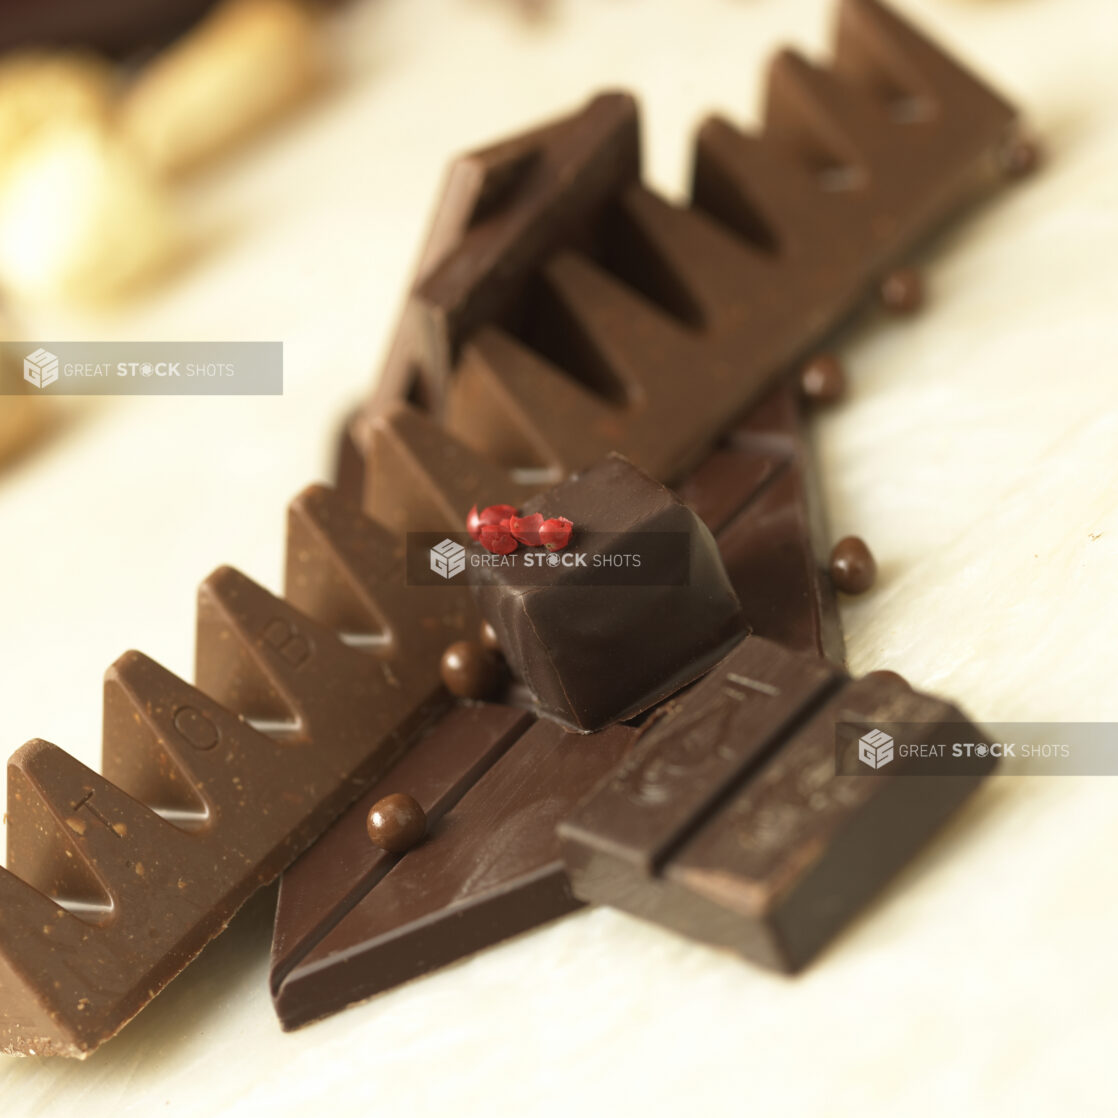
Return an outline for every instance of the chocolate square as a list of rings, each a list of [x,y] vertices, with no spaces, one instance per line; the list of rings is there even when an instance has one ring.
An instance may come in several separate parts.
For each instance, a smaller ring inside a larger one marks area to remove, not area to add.
[[[579,732],[591,732],[638,714],[704,673],[740,638],[745,628],[739,602],[725,571],[713,535],[696,515],[670,491],[617,454],[528,502],[523,513],[571,519],[575,529],[568,546],[556,554],[561,564],[546,568],[546,578],[527,585],[522,565],[486,567],[475,590],[483,614],[495,630],[511,670],[529,686],[542,713]],[[636,554],[640,566],[618,560]]]

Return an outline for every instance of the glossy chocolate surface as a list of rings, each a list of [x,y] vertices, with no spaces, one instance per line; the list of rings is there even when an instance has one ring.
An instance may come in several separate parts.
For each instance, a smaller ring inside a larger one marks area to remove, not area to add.
[[[768,642],[749,637],[697,686],[667,706],[620,768],[559,826],[574,892],[583,900],[606,903],[779,970],[795,971],[806,965],[974,790],[996,762],[989,760],[966,776],[902,776],[887,768],[858,775],[837,772],[836,722],[926,723],[933,740],[936,725],[967,722],[954,706],[911,689],[890,672],[855,681],[812,657],[792,654]]]
[[[288,872],[281,883],[272,964],[272,987],[276,1010],[285,1029],[296,1028],[577,908],[560,859],[556,824],[624,757],[637,732],[620,726],[592,735],[569,734],[551,722],[535,722],[523,712],[497,706],[463,706],[453,711]],[[431,824],[425,843],[400,858],[373,851],[358,828],[361,806],[383,788],[407,786],[424,806]]]
[[[526,503],[524,513],[569,518],[576,527],[568,548],[553,557],[585,560],[585,566],[548,566],[546,583],[523,585],[518,567],[482,567],[484,581],[474,587],[483,617],[493,626],[511,671],[531,689],[539,712],[579,732],[594,731],[636,715],[690,682],[711,666],[742,633],[745,623],[714,539],[706,525],[672,493],[620,456],[615,455]],[[640,563],[641,585],[604,585],[596,561],[635,559]]]
[[[672,204],[636,180],[636,110],[631,100],[611,95],[549,128],[459,161],[450,178],[472,182],[466,203],[448,188],[432,237],[437,243],[406,308],[382,385],[352,423],[346,445],[346,484],[360,488],[376,474],[359,466],[369,455],[372,426],[388,401],[406,398],[445,423],[452,433],[495,464],[554,482],[616,450],[662,481],[675,482],[767,387],[817,353],[830,332],[880,289],[883,282],[952,211],[1010,170],[1004,154],[1016,144],[1014,109],[879,0],[841,0],[831,60],[819,65],[790,50],[777,54],[768,71],[762,127],[752,135],[718,117],[706,121],[698,132],[690,203]],[[566,170],[543,190],[537,172],[550,164]]]
[[[438,659],[447,642],[476,629],[477,617],[467,592],[402,588],[401,544],[329,490],[315,486],[292,503],[286,601],[278,598],[233,569],[218,570],[199,591],[196,688],[137,652],[127,653],[109,671],[105,679],[103,777],[47,742],[34,741],[16,753],[9,764],[8,867],[0,875],[0,1051],[23,1054],[85,1056],[116,1033],[217,934],[254,891],[276,877],[452,701],[439,680]]]

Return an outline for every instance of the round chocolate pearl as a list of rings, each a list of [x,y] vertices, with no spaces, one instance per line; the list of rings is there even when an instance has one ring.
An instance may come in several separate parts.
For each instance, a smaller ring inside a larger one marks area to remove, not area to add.
[[[440,671],[443,682],[452,694],[459,698],[479,700],[492,695],[498,685],[500,677],[498,664],[494,656],[479,643],[462,640],[454,643],[447,647],[442,657]]]
[[[924,283],[921,274],[913,268],[900,268],[886,276],[880,287],[880,299],[883,306],[889,311],[896,314],[912,314],[923,306],[925,299]]]
[[[889,682],[906,687],[910,687],[907,680],[897,672],[887,669],[879,669],[868,673],[864,678],[879,680],[883,682]]]
[[[845,370],[841,362],[832,354],[824,353],[816,356],[804,366],[800,373],[800,389],[804,398],[813,402],[827,404],[837,401],[845,394],[846,384]]]
[[[500,653],[501,648],[497,632],[489,622],[485,621],[480,627],[479,640],[482,647],[489,652]]]
[[[1002,150],[1000,154],[1001,166],[1006,175],[1012,178],[1022,178],[1034,172],[1040,163],[1041,155],[1039,145],[1030,138],[1019,136],[1012,139]]]
[[[832,582],[837,589],[848,594],[860,594],[872,587],[876,574],[876,563],[870,550],[861,537],[849,536],[840,540],[833,548],[830,559],[830,571]]]
[[[369,811],[366,822],[368,835],[375,845],[392,854],[403,854],[419,844],[425,836],[427,827],[427,817],[421,806],[412,796],[401,793],[393,793],[377,801]]]

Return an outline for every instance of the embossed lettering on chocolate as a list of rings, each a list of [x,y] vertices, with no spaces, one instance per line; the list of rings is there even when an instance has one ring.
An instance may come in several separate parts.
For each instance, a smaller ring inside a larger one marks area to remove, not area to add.
[[[862,775],[839,774],[836,763],[835,723],[898,721],[936,725],[968,721],[953,705],[913,690],[893,673],[877,673],[856,681],[817,658],[792,653],[770,642],[750,636],[694,688],[669,705],[612,775],[559,826],[563,852],[576,896],[624,910],[779,970],[794,971],[806,965],[978,786],[995,765],[993,759],[975,767],[974,774],[924,777],[899,775],[889,768]]]
[[[27,744],[11,758],[8,783],[8,869],[0,871],[0,1052],[84,1057],[116,1033],[214,938],[253,891],[276,877],[451,701],[438,676],[439,657],[445,644],[477,630],[477,616],[467,591],[403,587],[402,543],[326,489],[312,488],[294,501],[289,517],[288,602],[278,598],[233,569],[221,569],[204,582],[199,593],[196,688],[137,652],[124,654],[105,679],[103,777],[43,740]],[[291,603],[307,603],[313,617]]]

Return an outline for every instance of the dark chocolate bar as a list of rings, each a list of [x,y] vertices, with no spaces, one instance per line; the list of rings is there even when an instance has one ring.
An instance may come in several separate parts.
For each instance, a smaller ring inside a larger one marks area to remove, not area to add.
[[[579,735],[505,707],[481,706],[454,709],[283,877],[278,902],[271,979],[275,1008],[285,1029],[296,1028],[576,909],[560,857],[556,825],[623,758],[637,733],[620,725],[595,734]],[[426,811],[430,829],[426,841],[398,858],[375,848],[364,831],[365,812],[383,795],[396,790],[415,796]]]
[[[830,120],[813,99],[811,71],[786,58],[774,70],[767,135],[754,142],[709,124],[700,142],[693,211],[677,211],[619,173],[615,193],[570,191],[566,204],[579,218],[550,239],[535,235],[528,252],[513,252],[506,241],[514,221],[547,224],[530,192],[519,189],[534,159],[514,142],[475,161],[466,177],[473,185],[440,215],[420,275],[435,267],[473,277],[480,294],[458,288],[449,306],[491,307],[491,312],[447,329],[431,287],[411,299],[380,390],[349,427],[339,482],[367,506],[383,503],[389,473],[368,465],[393,440],[385,425],[419,422],[399,407],[403,400],[447,425],[453,457],[484,482],[490,502],[501,481],[483,466],[493,462],[527,487],[541,487],[612,448],[630,452],[644,429],[652,442],[679,436],[663,473],[676,477],[686,462],[701,462],[678,486],[716,535],[725,564],[756,631],[842,662],[842,647],[833,590],[823,570],[827,544],[795,393],[781,385],[734,428],[732,414],[760,392],[766,379],[792,369],[880,274],[990,173],[1011,133],[1012,111],[879,5],[860,3],[844,8],[836,69],[855,84],[873,76],[874,93],[846,97]],[[366,927],[339,937],[301,978],[298,1003],[305,1020],[346,1002],[345,990],[332,968],[343,968],[364,995],[379,987],[375,969],[386,966]],[[822,132],[838,136],[852,119],[873,125],[859,136],[874,161],[874,184],[835,161],[821,165],[809,135],[793,140],[790,122],[818,111]],[[402,935],[380,912],[378,942],[389,942],[402,975],[422,972],[423,935]],[[716,425],[696,418],[693,397],[726,390],[724,368],[745,371],[721,402]],[[937,120],[901,137],[894,127],[931,109]],[[435,501],[445,524],[468,505],[464,491],[450,502]],[[304,909],[301,894],[285,882],[285,922]],[[756,331],[770,318],[781,325],[773,348]],[[356,809],[348,829],[367,846]],[[505,262],[501,270],[486,271],[486,253]],[[581,159],[601,160],[601,152],[589,143]],[[911,157],[918,144],[929,148],[922,160]],[[731,431],[712,451],[714,433]],[[498,922],[488,942],[506,934]]]
[[[797,651],[813,652],[841,665],[846,657],[835,592],[827,567],[830,544],[811,445],[806,432],[800,394],[788,383],[776,386],[676,488],[677,495],[695,510],[714,534],[725,567],[751,632]]]
[[[600,94],[578,113],[452,163],[421,260],[402,328],[390,354],[382,390],[388,399],[402,397],[436,404],[443,389],[439,372],[457,359],[460,343],[482,324],[502,317],[518,298],[525,275],[558,246],[585,240],[604,202],[640,176],[640,156],[637,107],[632,96],[622,93]]]
[[[675,481],[769,384],[807,358],[909,252],[979,188],[1007,172],[1006,152],[1014,142],[1015,110],[877,0],[841,0],[832,63],[820,67],[789,51],[778,55],[769,72],[762,134],[748,136],[719,118],[706,122],[698,134],[691,206],[675,207],[635,181],[635,118],[631,103],[613,101],[552,127],[564,140],[568,178],[544,193],[533,175],[492,157],[476,157],[475,180],[495,182],[476,221],[440,222],[437,275],[416,285],[383,389],[353,421],[345,447],[347,485],[360,487],[371,424],[387,397],[398,399],[402,362],[425,387],[411,397],[475,450],[503,466],[553,482],[617,449],[661,481]],[[616,117],[618,157],[611,163],[603,152],[604,116]],[[424,321],[425,346],[417,350],[409,321]],[[551,221],[555,209],[578,213],[578,222]],[[509,243],[521,228],[533,230],[515,252]]]
[[[575,894],[585,900],[609,904],[718,946],[729,947],[764,965],[789,972],[802,968],[915,852],[996,765],[990,758],[965,775],[913,777],[886,768],[856,776],[838,771],[836,723],[923,722],[934,737],[935,725],[968,723],[955,706],[913,691],[894,673],[875,673],[855,682],[831,665],[751,636],[744,641],[696,687],[665,707],[618,770],[560,825],[563,851]]]
[[[468,835],[442,829],[440,821],[489,766],[493,766],[527,725],[527,715],[505,707],[467,706],[455,708],[286,872],[281,882],[274,932],[271,981],[276,1010],[285,1028],[294,1028],[570,911],[575,902],[553,876],[541,887],[535,874],[510,867],[497,894],[474,887],[470,860],[498,858],[510,843],[477,825]],[[781,384],[678,489],[714,533],[732,583],[744,602],[753,628],[800,650],[842,661],[842,641],[834,595],[821,564],[826,542],[798,396],[793,388]],[[394,451],[384,462],[410,462],[409,487],[392,489],[390,469],[382,480],[384,497],[395,502],[389,518],[401,524],[434,510],[449,523],[471,494],[460,486],[463,473],[499,486],[500,480],[421,413],[399,407],[378,421]],[[427,814],[438,854],[414,850],[401,860],[373,848],[366,833],[366,813],[382,796],[398,791],[414,796]],[[551,815],[536,815],[519,792],[509,805],[519,809],[514,845],[536,850],[551,840]],[[337,616],[307,588],[298,604],[312,616]],[[437,873],[440,894],[422,899],[439,858],[454,859],[454,866]],[[489,487],[480,502],[500,499],[501,492]],[[396,875],[391,889],[380,884],[390,869]],[[604,778],[613,762],[604,761],[596,779]],[[392,908],[401,894],[409,898],[400,909]],[[831,678],[832,671],[820,665],[820,677]],[[594,733],[586,741],[614,740]],[[293,538],[288,555],[302,550]]]
[[[277,876],[373,779],[391,765],[451,701],[438,676],[438,658],[447,643],[477,629],[477,614],[466,590],[404,587],[402,544],[327,490],[313,487],[293,503],[290,517],[289,604],[234,571],[223,568],[201,584],[195,688],[138,653],[126,653],[105,676],[103,777],[47,742],[33,741],[12,756],[8,784],[8,869],[0,871],[0,1052],[84,1057],[115,1034],[214,937],[255,890]],[[309,597],[316,603],[317,620],[295,607]]]

